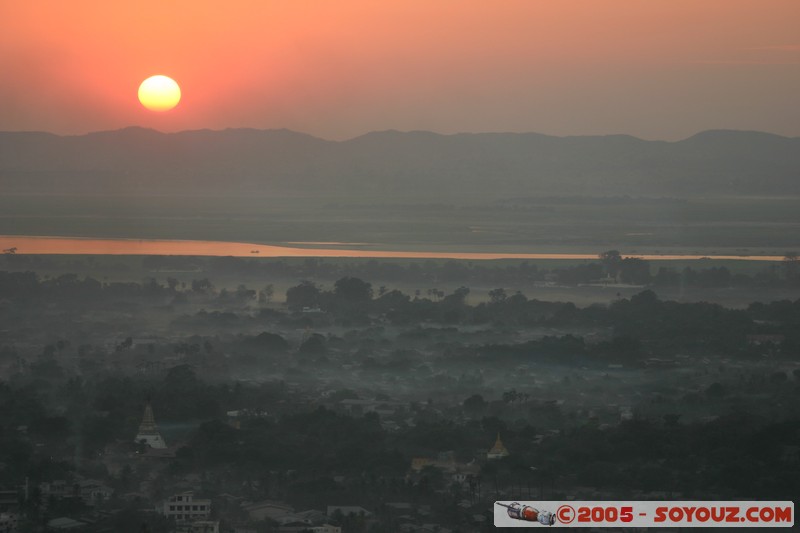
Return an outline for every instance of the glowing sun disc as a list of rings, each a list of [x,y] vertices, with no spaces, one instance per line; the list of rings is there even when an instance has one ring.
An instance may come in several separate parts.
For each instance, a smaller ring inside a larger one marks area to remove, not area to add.
[[[172,79],[163,75],[154,75],[144,80],[139,87],[138,92],[138,97],[143,106],[150,110],[160,112],[167,111],[175,107],[181,99],[181,92],[177,83]]]

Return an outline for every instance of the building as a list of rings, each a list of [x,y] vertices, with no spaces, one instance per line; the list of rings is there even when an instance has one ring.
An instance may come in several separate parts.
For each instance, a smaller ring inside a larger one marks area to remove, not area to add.
[[[348,506],[329,505],[327,508],[327,516],[333,516],[338,512],[343,516],[347,516],[351,515],[368,517],[373,516],[371,512],[359,506]]]
[[[48,530],[75,530],[79,531],[86,527],[87,524],[67,517],[59,517],[51,520],[47,522],[47,526]]]
[[[411,470],[418,473],[428,466],[451,472],[455,471],[457,467],[454,453],[453,451],[439,453],[436,458],[428,457],[414,457],[411,461]]]
[[[7,513],[3,512],[5,513],[0,513],[0,533],[16,533],[18,530],[18,515],[15,513]]]
[[[480,466],[474,463],[466,464],[457,464],[454,472],[452,473],[451,478],[454,482],[463,485],[468,485],[471,479],[476,478],[480,473]]]
[[[778,334],[751,334],[746,337],[748,344],[757,346],[764,345],[779,345],[785,341],[785,336]]]
[[[72,500],[77,500],[81,498],[80,493],[80,489],[77,484],[63,480],[52,480],[54,481],[40,483],[38,486],[40,492],[42,505],[46,508],[51,501]]]
[[[11,511],[15,511],[19,506],[20,497],[17,490],[0,490],[0,512]]]
[[[136,444],[143,442],[151,448],[159,449],[168,448],[165,441],[159,432],[155,422],[152,408],[149,400],[145,407],[142,421],[135,439]]]
[[[176,526],[176,533],[220,533],[219,527],[220,521],[202,520],[181,524]]]
[[[403,412],[407,406],[406,402],[360,399],[345,399],[338,402],[339,409],[353,416],[360,416],[366,413],[374,412],[381,416],[391,416]]]
[[[508,456],[509,452],[502,442],[499,433],[498,433],[496,441],[491,449],[487,453],[487,459],[490,460],[501,459]]]
[[[323,524],[319,526],[311,526],[304,524],[286,524],[288,525],[278,527],[278,533],[301,533],[305,532],[316,533],[341,533],[341,527],[328,524]]]
[[[284,517],[293,514],[294,510],[291,506],[281,502],[276,502],[265,500],[265,501],[253,503],[243,506],[243,510],[247,513],[250,519],[254,521],[259,521],[268,519],[273,521],[278,522]]]
[[[160,505],[156,510],[168,518],[172,518],[179,522],[195,522],[205,520],[209,518],[211,510],[211,499],[196,499],[192,491],[188,491],[183,493],[171,496]],[[202,532],[202,529],[197,530]]]
[[[85,479],[77,482],[75,488],[86,505],[94,505],[108,500],[113,494],[114,490],[99,481],[90,479]]]

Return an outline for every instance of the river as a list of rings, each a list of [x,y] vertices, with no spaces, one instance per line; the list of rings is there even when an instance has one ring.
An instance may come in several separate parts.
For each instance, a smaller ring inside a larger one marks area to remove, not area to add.
[[[349,243],[291,243],[296,244],[338,246],[334,248],[309,248],[248,243],[216,241],[138,239],[104,239],[44,236],[7,236],[0,236],[0,248],[6,253],[37,255],[154,255],[199,256],[268,257],[336,257],[359,258],[430,259],[477,260],[514,259],[550,259],[589,260],[598,258],[598,253],[502,253],[468,252],[404,251],[344,248]],[[680,254],[623,254],[623,256],[654,261],[711,259],[715,260],[782,261],[785,257],[770,255],[702,255]],[[361,245],[364,243],[350,243],[350,245]]]

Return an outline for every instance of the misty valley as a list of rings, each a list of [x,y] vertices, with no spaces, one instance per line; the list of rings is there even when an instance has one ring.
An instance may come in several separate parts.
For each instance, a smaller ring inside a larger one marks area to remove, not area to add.
[[[490,261],[145,256],[7,255],[0,256],[0,361],[2,502],[21,508],[21,529],[62,524],[87,531],[173,531],[177,522],[234,531],[462,531],[489,530],[494,500],[735,499],[781,499],[800,490],[800,299],[781,298],[800,289],[800,266],[795,255],[773,263],[690,261],[680,264],[627,259],[611,249],[590,260]]]

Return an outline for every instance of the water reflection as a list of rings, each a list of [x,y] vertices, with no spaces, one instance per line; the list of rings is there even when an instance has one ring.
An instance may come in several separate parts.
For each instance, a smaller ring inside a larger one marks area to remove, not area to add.
[[[463,252],[409,251],[394,251],[338,248],[308,248],[234,242],[182,240],[114,239],[14,236],[0,236],[0,249],[22,254],[117,255],[167,255],[192,256],[276,257],[338,257],[361,258],[432,259],[484,260],[503,259],[597,259],[597,253],[509,253]],[[692,260],[701,259],[767,261],[782,261],[784,256],[752,255],[631,254],[622,256],[653,260]],[[358,245],[363,243],[328,243],[316,242],[312,244],[334,246],[344,244]]]

